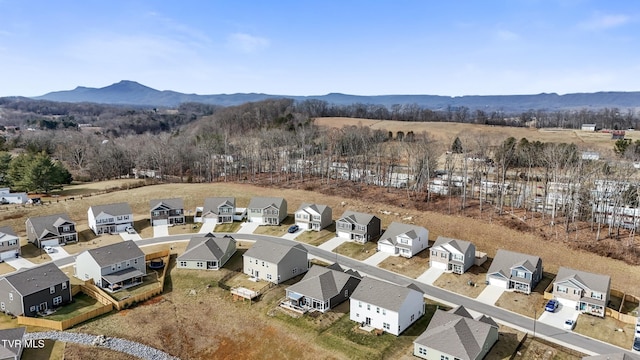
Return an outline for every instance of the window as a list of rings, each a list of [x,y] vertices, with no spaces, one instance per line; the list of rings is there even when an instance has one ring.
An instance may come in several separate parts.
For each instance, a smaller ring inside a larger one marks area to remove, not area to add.
[[[359,313],[356,313],[356,318],[360,317],[359,316]]]
[[[17,244],[17,240],[10,240],[8,243],[9,246],[15,245]]]
[[[348,289],[346,289],[344,295],[346,297],[348,297]]]
[[[264,268],[265,264],[264,261],[262,261],[262,265]]]
[[[30,309],[31,312],[36,312],[37,310],[37,306],[31,306]]]
[[[185,267],[187,266],[187,262],[185,261],[180,261],[180,265],[181,267]]]
[[[437,251],[433,250],[431,251],[431,255],[436,256],[437,256]]]
[[[6,303],[2,302],[0,304],[0,310],[4,311],[5,309],[5,304]],[[35,308],[33,305],[32,308]],[[33,311],[35,310],[30,310]]]
[[[359,301],[358,303],[358,307],[361,308],[362,308],[362,302]]]
[[[62,286],[62,290],[68,289],[67,288],[67,284],[68,283],[64,282],[60,285]]]
[[[50,294],[54,294],[55,292],[55,286],[51,286],[50,289]]]
[[[267,280],[271,280],[272,279],[272,275],[271,274],[267,274],[266,276]]]
[[[134,259],[134,264],[138,264],[138,259]]]
[[[521,278],[526,278],[526,273],[523,271],[516,270],[515,272],[515,276]]]
[[[447,254],[446,253],[442,253],[439,255],[443,258],[446,258],[447,256]]]
[[[593,299],[597,299],[602,300],[603,298],[603,294],[598,292],[592,292],[591,296]]]
[[[53,299],[53,305],[56,306],[60,305],[62,302],[62,296],[58,296],[54,298]]]
[[[385,322],[384,324],[383,322],[383,329],[388,330],[390,330],[390,324]]]
[[[378,306],[376,309],[376,313],[380,313],[380,309]]]
[[[386,315],[386,309],[382,309],[382,314],[385,315]]]
[[[258,259],[256,259],[255,262],[256,266],[258,263]]]
[[[293,268],[292,271],[293,274],[296,274],[297,272],[297,268]]]
[[[370,304],[367,304],[367,310],[370,310]]]
[[[452,254],[451,258],[454,260],[459,261],[464,261],[464,259],[463,255],[457,254]]]
[[[70,230],[70,226],[66,225],[68,226],[63,226],[63,232],[69,232]]]
[[[448,356],[442,355],[441,355],[440,359],[443,360],[449,360]]]
[[[568,292],[568,288],[564,286],[558,285],[556,289],[559,292],[566,293]]]
[[[410,320],[411,321],[413,322],[415,318],[415,316],[416,315],[412,314]]]
[[[427,355],[427,349],[425,348],[419,347],[418,349],[418,353],[422,355]]]

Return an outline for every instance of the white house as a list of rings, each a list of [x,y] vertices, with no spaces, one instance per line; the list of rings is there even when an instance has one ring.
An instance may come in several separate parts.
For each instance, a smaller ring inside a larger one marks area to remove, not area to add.
[[[115,203],[113,204],[91,206],[88,210],[88,225],[96,235],[115,233],[124,232],[129,227],[133,227],[133,213],[129,203]]]
[[[380,251],[409,258],[428,247],[428,231],[425,227],[394,222],[392,222],[380,238],[378,242],[378,251]]]
[[[423,292],[411,285],[405,287],[368,277],[364,277],[350,298],[350,320],[390,333],[397,336],[421,317],[425,311],[423,296]]]
[[[25,204],[28,200],[27,193],[11,193],[9,188],[0,188],[0,204]]]
[[[19,238],[10,226],[4,226],[0,228],[0,261],[16,258],[20,253],[20,247]]]

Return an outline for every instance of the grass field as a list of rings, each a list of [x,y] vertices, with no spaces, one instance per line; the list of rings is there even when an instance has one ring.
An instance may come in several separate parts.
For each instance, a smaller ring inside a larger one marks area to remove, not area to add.
[[[412,278],[416,278],[425,272],[429,267],[429,251],[422,251],[415,256],[409,259],[399,256],[390,256],[377,265],[378,267],[386,269],[406,276]]]
[[[529,295],[517,292],[504,292],[496,302],[495,305],[525,316],[532,318],[539,316],[544,310],[544,305],[546,302],[544,298],[544,289],[554,280],[554,274],[547,273],[543,273],[543,278],[536,287]]]
[[[621,347],[625,349],[630,349],[632,345],[634,336],[634,324],[627,324],[609,317],[602,318],[584,314],[580,314],[576,323],[575,332]],[[617,331],[621,329],[624,331]]]
[[[92,298],[87,295],[80,293],[73,297],[72,303],[61,307],[53,314],[46,316],[46,319],[60,321],[75,317],[75,316],[86,313],[93,310],[97,309],[104,306],[96,300]]]
[[[462,274],[444,273],[434,282],[434,285],[475,299],[486,287],[486,276],[487,270],[490,265],[490,261],[486,261],[482,266],[473,265],[468,271]]]

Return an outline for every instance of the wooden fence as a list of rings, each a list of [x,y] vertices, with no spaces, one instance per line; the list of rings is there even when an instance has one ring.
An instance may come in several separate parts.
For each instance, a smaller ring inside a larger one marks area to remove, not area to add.
[[[76,325],[96,317],[107,313],[113,310],[113,304],[108,304],[101,307],[85,313],[80,314],[74,317],[60,321],[47,319],[21,316],[16,317],[19,325],[24,325],[42,327],[60,331],[68,329]]]

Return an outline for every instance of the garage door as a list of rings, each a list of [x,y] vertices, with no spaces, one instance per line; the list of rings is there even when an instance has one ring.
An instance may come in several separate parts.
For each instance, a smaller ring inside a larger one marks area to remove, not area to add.
[[[341,231],[338,231],[337,234],[338,237],[345,239],[351,239],[350,233]]]
[[[577,305],[577,301],[573,300],[566,299],[562,298],[557,298],[558,302],[564,306],[570,309],[575,309],[576,305]]]
[[[162,225],[168,225],[168,219],[160,219],[158,220],[154,220],[153,222],[153,226]]]
[[[209,215],[205,217],[203,217],[203,222],[206,223],[215,223],[217,220],[217,215]]]
[[[55,240],[51,240],[41,241],[41,247],[46,246],[58,246],[59,244],[59,242],[56,238]]]
[[[506,289],[508,288],[508,280],[494,277],[490,277],[489,280],[490,285],[496,286],[501,288]]]
[[[438,269],[445,270],[447,270],[447,265],[446,263],[433,261],[432,263],[431,261],[431,267]]]
[[[387,244],[383,244],[379,243],[378,246],[378,251],[379,251],[392,254],[396,254],[396,248],[392,245]]]
[[[14,258],[16,257],[16,251],[14,250],[10,251],[7,251],[0,253],[0,259],[3,260]]]

